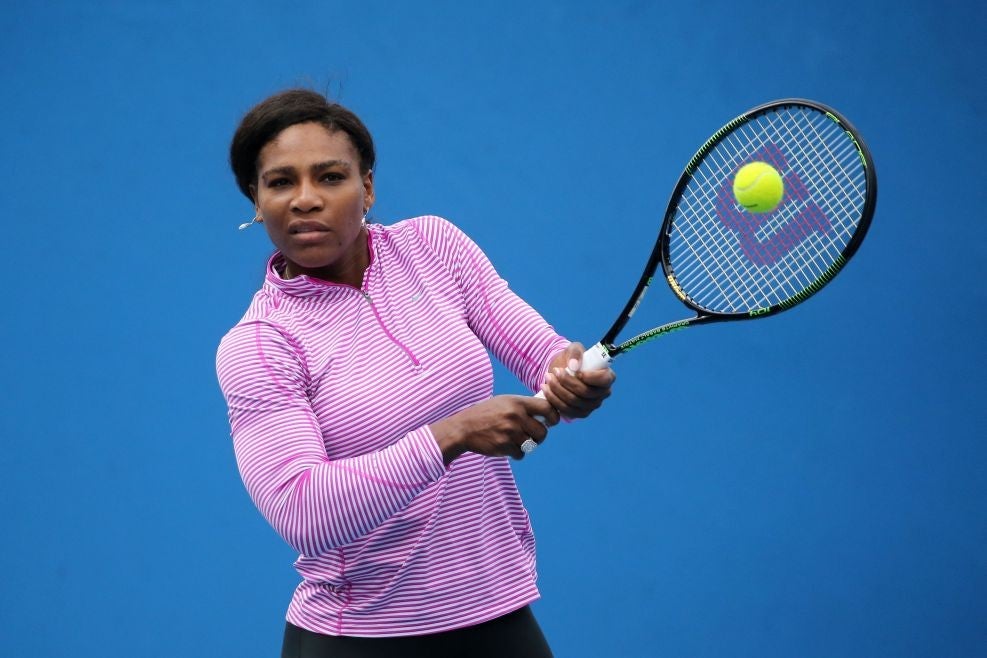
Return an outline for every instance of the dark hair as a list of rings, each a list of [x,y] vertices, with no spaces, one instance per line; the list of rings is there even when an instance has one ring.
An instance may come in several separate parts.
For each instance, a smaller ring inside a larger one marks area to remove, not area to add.
[[[230,164],[240,191],[253,202],[249,187],[256,184],[258,158],[261,150],[283,130],[293,125],[310,122],[320,123],[329,130],[345,132],[350,138],[359,156],[361,174],[365,174],[375,167],[375,151],[372,137],[363,122],[352,112],[341,105],[332,102],[317,92],[305,89],[290,89],[269,97],[255,106],[244,116],[233,137],[230,147]]]

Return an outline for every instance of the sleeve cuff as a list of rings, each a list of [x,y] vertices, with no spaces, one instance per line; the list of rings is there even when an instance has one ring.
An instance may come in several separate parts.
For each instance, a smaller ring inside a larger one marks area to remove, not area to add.
[[[446,473],[446,467],[442,453],[435,438],[429,426],[425,426],[409,433],[408,437],[411,448],[418,457],[423,477],[430,481],[436,481]]]

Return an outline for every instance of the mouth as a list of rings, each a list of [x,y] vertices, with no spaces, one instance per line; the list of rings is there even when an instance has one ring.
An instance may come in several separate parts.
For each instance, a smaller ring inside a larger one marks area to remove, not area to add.
[[[309,221],[301,221],[289,225],[288,230],[289,234],[294,235],[299,235],[328,232],[329,228],[317,222]]]

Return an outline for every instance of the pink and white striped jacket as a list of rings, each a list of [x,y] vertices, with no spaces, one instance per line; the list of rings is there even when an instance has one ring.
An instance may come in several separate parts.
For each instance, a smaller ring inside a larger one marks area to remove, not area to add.
[[[218,377],[228,404],[236,460],[247,490],[264,517],[300,555],[295,565],[302,578],[287,612],[287,619],[301,628],[332,635],[387,636],[431,633],[481,623],[536,600],[534,538],[507,460],[466,453],[446,468],[429,424],[492,396],[493,380],[488,349],[532,390],[537,390],[552,357],[569,344],[503,282],[478,247],[452,224],[438,217],[418,217],[389,226],[369,225],[370,263],[361,289],[302,276],[283,281],[277,273],[284,260],[278,253],[269,261],[266,280],[241,321],[222,339],[217,356]]]

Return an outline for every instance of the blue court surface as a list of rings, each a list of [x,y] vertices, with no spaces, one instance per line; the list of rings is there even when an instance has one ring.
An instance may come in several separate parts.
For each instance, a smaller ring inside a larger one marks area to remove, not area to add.
[[[831,285],[800,307],[772,319],[678,331],[618,361],[614,395],[594,418],[555,429],[549,443],[514,469],[537,535],[540,599],[534,609],[558,657],[973,657],[987,654],[987,391],[985,177],[985,8],[980,2],[684,2],[518,2],[7,2],[0,51],[5,288],[2,339],[5,349],[0,493],[5,509],[0,556],[0,656],[276,656],[295,574],[292,552],[257,513],[238,478],[214,364],[216,345],[259,287],[270,246],[263,230],[236,231],[253,210],[237,190],[226,162],[229,139],[242,113],[268,94],[299,84],[327,92],[362,115],[378,143],[376,222],[434,213],[452,219],[482,247],[512,287],[567,336],[590,345],[601,336],[641,273],[673,184],[699,145],[730,118],[763,101],[788,97],[812,98],[840,109],[864,135],[875,159],[881,190],[873,225],[857,256]],[[685,309],[659,280],[633,320],[639,329],[685,316]],[[523,391],[498,365],[497,393]]]

